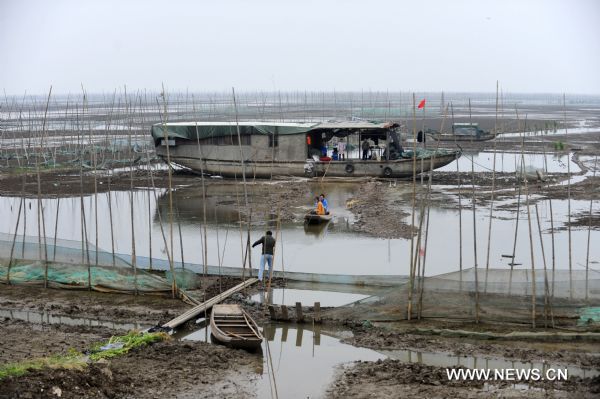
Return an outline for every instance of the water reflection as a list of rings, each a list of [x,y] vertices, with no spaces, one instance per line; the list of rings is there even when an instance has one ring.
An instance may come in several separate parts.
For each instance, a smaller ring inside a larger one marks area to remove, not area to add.
[[[304,231],[306,235],[310,235],[315,237],[318,238],[323,238],[326,234],[328,230],[330,227],[330,225],[333,226],[333,222],[326,223],[320,224],[309,224],[305,222],[304,225]]]
[[[525,166],[532,166],[538,169],[546,170],[550,173],[568,173],[567,162],[571,162],[570,167],[570,173],[577,173],[581,172],[580,166],[571,160],[573,153],[563,154],[564,153],[556,154],[549,152],[546,156],[542,153],[535,153],[525,152],[522,156],[521,152],[507,152],[497,151],[496,155],[495,168],[496,172],[513,173],[521,168],[523,156]],[[481,152],[464,152],[462,157],[457,160],[459,171],[464,172],[470,172],[473,163],[474,172],[491,172],[494,168],[494,153],[490,151],[483,151]],[[455,162],[436,170],[442,172],[454,172],[458,169]]]
[[[342,364],[358,360],[367,361],[375,361],[386,356],[369,349],[359,348],[343,343],[326,331],[320,325],[300,324],[291,325],[283,324],[265,324],[263,328],[263,367],[256,381],[256,397],[261,398],[271,397],[270,370],[274,372],[277,383],[278,396],[284,398],[312,398],[321,396],[334,377],[335,367]],[[204,328],[182,338],[193,340],[204,340],[208,333]],[[307,383],[298,384],[299,378]]]
[[[304,306],[313,306],[315,302],[319,302],[321,307],[334,307],[346,305],[368,297],[368,295],[340,292],[295,289],[289,288],[275,288],[270,291],[268,295],[266,291],[261,291],[251,297],[252,300],[261,303],[275,304],[278,305],[293,306],[296,302],[300,302]]]
[[[19,320],[34,324],[50,324],[74,326],[105,327],[116,330],[130,331],[131,330],[142,330],[148,327],[136,322],[132,323],[128,323],[116,322],[108,320],[101,320],[92,318],[74,317],[53,314],[48,312],[27,311],[8,309],[0,309],[0,318],[5,318],[13,320]]]

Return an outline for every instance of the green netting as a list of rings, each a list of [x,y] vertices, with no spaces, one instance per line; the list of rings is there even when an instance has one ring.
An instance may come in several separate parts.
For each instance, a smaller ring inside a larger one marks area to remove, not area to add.
[[[136,292],[145,293],[153,293],[170,292],[171,284],[166,279],[142,270],[135,271],[131,268],[104,266],[93,266],[89,268],[85,265],[49,263],[47,268],[48,284],[53,287],[80,289],[88,289],[91,281],[91,288],[96,291],[130,293]],[[24,284],[43,285],[45,280],[46,268],[42,262],[29,262],[20,260],[13,263],[10,270],[10,284]],[[0,260],[0,283],[7,283],[8,260]]]
[[[171,284],[168,280],[145,270],[133,269],[130,259],[98,249],[88,243],[83,246],[81,242],[47,237],[45,246],[40,244],[40,240],[36,237],[10,235],[5,233],[0,233],[0,283],[7,283],[7,264],[11,263],[10,284],[44,284],[46,269],[44,259],[48,259],[48,282],[50,286],[63,288],[86,289],[90,288],[90,280],[92,290],[113,292],[132,293],[136,292],[147,293],[171,292]]]
[[[221,122],[212,124],[200,123],[197,124],[193,123],[156,124],[151,127],[151,134],[155,140],[164,138],[166,133],[167,137],[171,139],[174,138],[191,139],[195,140],[200,139],[237,135],[238,129],[238,125],[234,123]],[[260,123],[254,124],[242,123],[239,126],[240,135],[279,135],[302,134],[308,132],[316,124],[294,124],[290,123],[272,124],[266,124]]]
[[[585,270],[571,271],[566,270],[546,271],[537,269],[533,280],[531,270],[483,269],[477,269],[477,280],[474,268],[462,271],[416,280],[413,288],[411,318],[416,319],[420,313],[421,318],[447,319],[492,322],[511,322],[528,324],[532,322],[535,303],[535,318],[537,326],[553,325],[574,327],[582,324],[581,320],[585,320],[585,326],[597,326],[596,313],[590,309],[600,308],[600,273],[593,271],[586,274]],[[381,294],[358,302],[351,307],[342,308],[335,311],[336,317],[341,319],[350,318],[372,320],[403,320],[407,319],[410,285],[405,283]]]
[[[429,160],[434,155],[438,157],[451,154],[455,152],[454,150],[438,149],[429,149],[417,148],[415,152],[417,159],[425,159]],[[408,159],[413,158],[413,150],[411,149],[405,148],[401,155],[403,159],[404,158]]]
[[[196,273],[190,270],[181,268],[175,268],[175,276],[176,283],[178,288],[186,290],[191,290],[195,289],[200,288],[201,284],[201,280],[200,276]],[[173,281],[171,272],[168,269],[165,273],[166,278],[170,283]]]

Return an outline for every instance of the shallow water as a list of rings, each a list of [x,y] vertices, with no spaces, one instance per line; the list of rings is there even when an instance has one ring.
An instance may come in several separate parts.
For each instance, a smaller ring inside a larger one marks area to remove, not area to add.
[[[267,297],[270,304],[292,306],[299,302],[304,306],[313,306],[314,302],[319,302],[321,307],[334,307],[346,305],[368,297],[368,295],[357,294],[341,292],[321,291],[315,290],[305,290],[289,288],[276,288],[271,290],[271,295],[266,295],[264,290],[250,298],[255,302],[264,303]]]
[[[450,368],[460,366],[468,368],[503,369],[538,369],[544,371],[550,369],[567,369],[568,376],[587,378],[600,375],[600,370],[556,363],[526,362],[516,361],[500,357],[488,356],[458,356],[445,352],[436,352],[401,350],[377,350],[355,347],[340,341],[340,337],[352,337],[352,332],[343,330],[327,331],[319,325],[279,324],[268,324],[263,327],[263,334],[266,339],[262,344],[263,366],[256,381],[257,397],[270,397],[271,388],[270,375],[271,370],[270,361],[274,371],[277,384],[279,397],[294,398],[314,398],[321,397],[329,385],[333,382],[335,371],[342,365],[357,361],[373,361],[386,358],[396,359],[406,363],[416,363],[438,367]],[[210,326],[179,337],[184,340],[210,341]],[[306,384],[297,384],[298,378],[311,382]]]
[[[279,233],[275,269],[298,272],[361,275],[408,275],[410,260],[410,239],[379,239],[352,231],[353,216],[344,204],[355,194],[358,184],[330,184],[324,189],[329,195],[331,206],[335,213],[333,221],[325,226],[305,227],[301,220],[283,224]],[[164,239],[161,233],[157,205],[166,213],[168,198],[163,191],[136,190],[131,193],[126,191],[114,191],[110,194],[114,230],[112,244],[107,192],[98,195],[98,223],[96,227],[94,210],[94,195],[83,198],[86,219],[87,239],[91,246],[96,246],[96,228],[98,232],[97,246],[110,254],[113,243],[115,252],[127,259],[132,250],[130,194],[133,202],[133,223],[135,230],[135,246],[138,267],[147,267],[152,242],[152,257],[166,260],[171,241],[167,215],[163,214]],[[468,198],[462,198],[463,211],[458,212],[458,196],[444,187],[433,186],[434,204],[431,209],[427,243],[425,275],[433,275],[460,270],[459,223],[462,219],[462,268],[471,268],[474,263],[473,216]],[[246,233],[239,234],[236,189],[230,182],[214,186],[207,201],[207,217],[208,265],[240,267],[243,257],[242,243],[246,240]],[[201,231],[203,207],[199,187],[178,188],[175,195],[173,232],[174,260],[179,263],[182,259],[179,232],[180,226],[184,260],[189,268],[199,271],[202,263],[202,246]],[[48,245],[54,244],[53,231],[57,228],[58,246],[71,247],[69,251],[76,257],[77,250],[81,255],[81,206],[79,197],[61,198],[56,228],[58,199],[42,199]],[[516,223],[515,214],[517,198],[495,203],[489,259],[490,268],[507,268],[510,260],[501,255],[512,255]],[[0,246],[3,252],[9,252],[17,219],[20,197],[0,197],[0,219],[4,221],[0,228],[5,245]],[[530,243],[525,198],[522,194],[520,208],[515,260],[526,267],[530,267]],[[487,245],[489,221],[489,205],[476,208],[477,263],[481,267],[487,266]],[[587,245],[587,227],[571,229],[572,270],[585,270]],[[37,201],[29,198],[25,200],[26,222],[20,218],[19,238],[26,223],[26,235],[31,236],[32,246],[38,242]],[[550,205],[548,200],[539,200],[538,207],[548,269],[551,265]],[[555,259],[554,264],[557,269],[568,269],[568,232],[564,229],[554,233]],[[564,227],[568,213],[567,200],[552,200],[554,228]],[[534,207],[530,207],[536,269],[543,267]],[[398,182],[396,189],[406,212],[411,213],[410,182]],[[258,239],[268,227],[276,231],[273,219],[251,226],[251,241]],[[571,215],[586,215],[589,211],[589,201],[571,200]],[[596,268],[600,257],[600,247],[592,245],[590,249],[590,267]],[[260,257],[260,251],[252,251],[252,266],[257,267]],[[591,243],[595,242],[600,232],[591,230]],[[299,219],[305,210],[297,209]]]
[[[473,163],[473,168],[475,172],[490,172],[495,169],[496,172],[511,173],[522,169],[522,157],[526,168],[530,166],[540,169],[549,173],[568,173],[568,168],[567,163],[572,157],[572,153],[568,154],[559,154],[549,153],[545,156],[541,153],[502,152],[496,152],[495,168],[494,166],[494,151],[487,151],[483,152],[472,153],[464,152],[458,161],[459,172],[471,172]],[[442,172],[456,172],[458,166],[454,162],[436,170]],[[573,174],[581,172],[580,166],[570,160],[570,172]]]
[[[262,343],[263,363],[262,372],[256,377],[256,397],[261,398],[271,397],[271,384],[270,379],[271,361],[277,387],[278,396],[282,398],[317,398],[322,396],[326,388],[333,380],[336,366],[357,360],[372,361],[385,358],[385,355],[369,349],[356,347],[343,343],[337,338],[322,330],[321,326],[268,324],[263,329],[263,334],[266,339]],[[206,336],[210,337],[210,333],[203,328],[182,338],[186,340],[195,340],[204,341]],[[298,384],[299,379],[307,383]]]
[[[126,323],[103,320],[92,318],[75,317],[60,315],[56,315],[46,312],[18,310],[6,309],[0,309],[0,318],[7,318],[13,320],[19,320],[34,324],[50,324],[74,326],[99,327],[105,327],[116,330],[130,331],[131,330],[142,330],[150,326],[144,326],[138,323]]]

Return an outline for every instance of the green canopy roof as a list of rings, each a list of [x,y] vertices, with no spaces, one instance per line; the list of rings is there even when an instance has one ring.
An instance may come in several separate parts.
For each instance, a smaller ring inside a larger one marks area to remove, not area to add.
[[[235,122],[175,122],[177,123],[157,124],[152,126],[151,133],[154,139],[164,138],[166,129],[167,137],[172,138],[192,139],[194,140],[214,137],[231,136],[237,135],[237,125],[240,130],[240,135],[272,135],[276,134],[280,135],[303,134],[310,131],[317,123],[275,123],[239,122],[239,125]]]
[[[155,141],[165,137],[165,130],[169,139],[178,138],[195,140],[215,137],[236,136],[238,125],[240,130],[240,135],[287,135],[304,134],[313,131],[325,132],[334,135],[346,135],[352,132],[367,131],[381,133],[398,125],[391,123],[379,123],[367,121],[350,121],[346,122],[325,122],[321,123],[313,122],[300,123],[278,122],[205,122],[176,122],[163,124],[159,123],[152,126],[151,133]]]

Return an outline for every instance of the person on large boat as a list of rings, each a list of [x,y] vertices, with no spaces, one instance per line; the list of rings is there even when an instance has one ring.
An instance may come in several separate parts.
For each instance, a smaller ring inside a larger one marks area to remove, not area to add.
[[[368,158],[368,154],[370,147],[370,143],[369,145],[368,139],[365,138],[362,143],[361,145],[362,151],[362,160],[367,160]]]
[[[332,153],[332,157],[331,157],[333,161],[338,161],[339,159],[339,154],[337,146],[336,148],[334,148]]]
[[[339,158],[340,160],[344,160],[346,156],[346,144],[343,138],[340,138],[340,139],[337,146],[339,154]]]
[[[390,140],[389,144],[385,150],[383,155],[383,159],[394,160],[401,158],[403,152],[403,148],[397,137],[394,137],[394,135],[390,135]]]
[[[263,282],[263,276],[265,267],[265,263],[268,263],[269,269],[269,276],[271,275],[273,266],[273,258],[276,241],[273,237],[271,231],[266,231],[266,234],[254,243],[252,247],[262,244],[262,252],[259,271],[258,278],[261,283]]]

